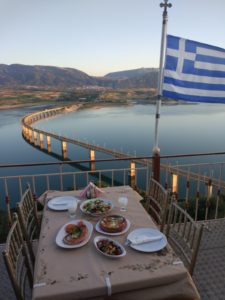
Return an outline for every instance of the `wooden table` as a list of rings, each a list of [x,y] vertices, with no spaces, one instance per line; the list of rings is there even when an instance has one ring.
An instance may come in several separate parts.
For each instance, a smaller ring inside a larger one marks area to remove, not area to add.
[[[36,258],[34,279],[33,300],[65,300],[84,299],[101,300],[106,299],[121,300],[119,299],[128,300],[139,299],[144,300],[177,299],[188,300],[200,299],[199,295],[191,278],[187,270],[172,250],[169,245],[161,251],[154,253],[145,253],[137,251],[126,245],[127,255],[119,259],[111,259],[98,252],[94,246],[93,240],[95,236],[99,234],[94,230],[91,238],[85,246],[74,249],[66,249],[58,247],[55,242],[56,235],[60,228],[66,223],[70,221],[67,211],[55,211],[48,209],[45,205],[39,242]],[[121,214],[119,209],[117,200],[122,191],[129,198],[128,209],[123,215],[131,222],[131,227],[127,233],[113,238],[124,245],[127,234],[136,228],[145,227],[157,228],[140,203],[142,197],[127,185],[126,187],[120,187],[104,188],[102,197],[113,201],[114,207],[111,213],[116,214]],[[79,195],[80,191],[63,192],[55,191],[49,191],[47,195],[47,199],[54,196],[69,195]],[[77,217],[90,221],[95,226],[96,222],[96,218],[86,216],[78,208]],[[109,298],[110,291],[106,284],[106,277],[109,277],[112,295]]]

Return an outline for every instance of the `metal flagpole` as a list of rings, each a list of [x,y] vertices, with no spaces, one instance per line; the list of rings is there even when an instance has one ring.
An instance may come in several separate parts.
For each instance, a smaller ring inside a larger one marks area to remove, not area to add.
[[[172,4],[167,2],[170,0],[164,0],[164,3],[160,3],[160,7],[164,8],[163,14],[162,31],[161,40],[160,61],[159,69],[158,84],[158,95],[156,103],[155,125],[154,143],[153,152],[153,167],[152,167],[154,179],[158,181],[160,180],[160,149],[158,145],[158,130],[160,114],[161,100],[162,91],[163,69],[165,53],[166,42],[167,26],[168,17],[167,8],[171,8]]]

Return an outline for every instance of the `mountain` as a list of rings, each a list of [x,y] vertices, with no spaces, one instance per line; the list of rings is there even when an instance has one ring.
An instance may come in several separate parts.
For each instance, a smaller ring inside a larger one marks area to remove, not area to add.
[[[105,75],[104,77],[112,79],[127,79],[131,78],[140,77],[147,75],[151,73],[158,73],[158,69],[154,68],[138,68],[140,69],[135,69],[122,71],[112,72]]]
[[[95,85],[96,83],[94,78],[81,71],[75,69],[69,68],[64,68],[49,66],[32,66],[17,64],[8,65],[0,64],[0,86],[19,86],[23,85],[40,86],[47,86],[58,87],[63,86],[67,87],[72,86]]]
[[[91,76],[79,70],[71,68],[63,68],[51,66],[34,66],[18,64],[14,64],[10,65],[0,64],[0,87],[12,87],[33,86],[38,87],[59,88],[98,87],[118,89],[123,88],[154,88],[157,86],[158,70],[153,68],[144,68],[110,73],[102,77],[97,77]]]

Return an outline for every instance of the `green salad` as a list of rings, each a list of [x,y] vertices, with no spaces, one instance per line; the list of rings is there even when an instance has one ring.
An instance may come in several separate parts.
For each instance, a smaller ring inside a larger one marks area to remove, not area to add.
[[[94,214],[102,214],[108,212],[111,208],[111,203],[105,201],[101,199],[94,199],[96,200],[91,200],[87,202],[83,205],[83,211],[87,213]]]

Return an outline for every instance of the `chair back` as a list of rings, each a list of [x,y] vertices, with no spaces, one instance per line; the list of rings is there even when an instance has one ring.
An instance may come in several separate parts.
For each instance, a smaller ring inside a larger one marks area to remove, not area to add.
[[[22,231],[18,220],[18,216],[15,212],[13,216],[14,221],[12,225],[8,234],[6,242],[5,249],[2,253],[9,276],[10,279],[17,298],[19,300],[24,300],[27,291],[26,289],[27,285],[27,281],[28,281],[30,289],[32,289],[33,283],[33,276],[31,268],[30,269],[29,259],[25,243],[23,238]]]
[[[30,186],[28,185],[19,203],[17,203],[17,209],[19,220],[20,221],[23,234],[25,240],[27,244],[33,264],[34,264],[35,259],[34,250],[33,252],[32,242],[34,238],[37,238],[40,230],[40,227],[37,212],[36,202],[34,201]]]
[[[163,231],[165,224],[167,214],[168,206],[168,193],[160,183],[155,180],[156,179],[150,178],[149,192],[146,198],[146,209],[149,213],[157,225],[160,227],[160,231]]]
[[[172,202],[170,205],[168,220],[167,224],[166,233],[167,237],[173,248],[178,255],[184,263],[188,268],[191,275],[193,275],[195,265],[202,235],[203,225],[196,223],[190,215],[176,203]]]

